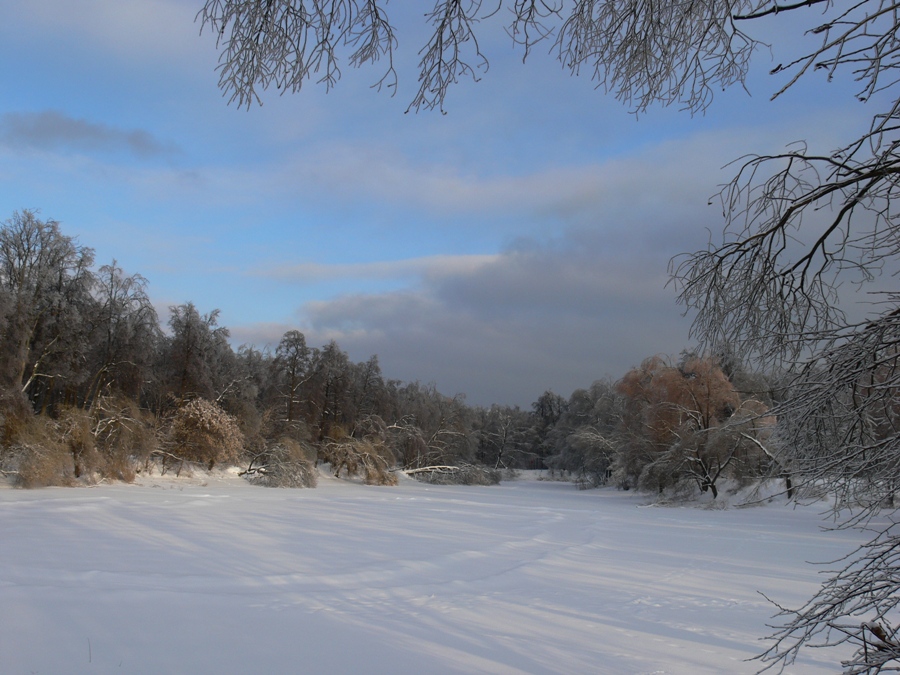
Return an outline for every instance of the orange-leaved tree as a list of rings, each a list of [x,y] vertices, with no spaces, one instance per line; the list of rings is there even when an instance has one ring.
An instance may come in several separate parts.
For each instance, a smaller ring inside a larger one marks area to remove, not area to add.
[[[625,399],[623,418],[624,443],[617,463],[618,481],[627,487],[634,485],[661,493],[667,489],[694,484],[703,492],[710,491],[715,499],[718,495],[717,481],[721,478],[761,472],[766,464],[765,450],[753,435],[753,427],[749,422],[754,414],[734,415],[742,408],[741,397],[714,358],[687,354],[676,365],[659,356],[648,358],[638,367],[628,372],[617,384],[617,390]]]

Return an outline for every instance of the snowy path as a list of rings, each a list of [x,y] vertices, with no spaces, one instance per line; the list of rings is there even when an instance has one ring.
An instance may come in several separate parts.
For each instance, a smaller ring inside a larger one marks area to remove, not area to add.
[[[745,509],[645,508],[638,497],[610,490],[578,492],[570,484],[524,481],[493,487],[436,487],[405,481],[397,488],[377,488],[326,480],[315,491],[254,488],[237,479],[206,485],[147,480],[143,486],[116,485],[88,489],[0,490],[0,674],[132,673],[301,673],[330,674],[573,673],[646,674],[754,673],[759,664],[744,662],[759,650],[772,609],[758,590],[787,604],[799,604],[816,589],[817,569],[803,562],[837,559],[864,538],[857,532],[822,532],[819,511],[772,506]],[[789,670],[795,673],[834,673],[836,653],[820,652]]]

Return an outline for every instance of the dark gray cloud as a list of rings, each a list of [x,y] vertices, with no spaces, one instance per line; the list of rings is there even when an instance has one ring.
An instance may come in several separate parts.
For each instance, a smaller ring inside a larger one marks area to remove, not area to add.
[[[465,394],[470,403],[485,405],[496,403],[527,406],[548,388],[566,396],[600,378],[617,379],[649,355],[661,353],[675,354],[688,345],[688,323],[671,301],[634,305],[627,314],[617,315],[601,307],[590,313],[569,312],[565,317],[541,317],[505,314],[486,322],[474,312],[444,307],[423,293],[388,293],[376,295],[347,296],[306,308],[304,320],[292,325],[269,324],[232,328],[232,336],[238,343],[276,344],[286,330],[300,327],[311,344],[321,345],[334,338],[357,362],[377,353],[386,378],[433,383],[445,394]]]
[[[39,112],[7,113],[0,116],[0,143],[15,149],[34,149],[56,151],[71,151],[93,153],[125,152],[143,159],[171,155],[179,152],[174,145],[161,142],[148,132],[141,130],[126,130],[82,119],[76,119],[58,111],[48,110]]]
[[[303,308],[300,325],[313,345],[334,339],[358,361],[376,352],[387,377],[433,382],[447,394],[463,393],[476,404],[502,403],[527,405],[548,388],[565,395],[602,377],[618,378],[644,358],[659,352],[677,352],[688,345],[688,322],[674,303],[674,291],[665,287],[668,278],[664,259],[636,271],[632,261],[620,261],[573,239],[511,250],[472,267],[460,266],[458,274],[426,276],[415,288],[392,292],[345,295],[331,300],[309,303]],[[259,326],[257,335],[239,329],[240,338],[259,342],[266,331],[271,343],[281,327]]]

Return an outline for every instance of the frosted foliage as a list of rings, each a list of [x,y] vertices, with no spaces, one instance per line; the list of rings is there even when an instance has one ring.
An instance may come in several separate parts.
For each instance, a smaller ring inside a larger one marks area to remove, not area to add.
[[[179,408],[172,423],[172,438],[176,454],[186,460],[205,464],[211,467],[218,463],[226,465],[235,463],[239,460],[243,447],[244,438],[234,418],[212,402],[201,399],[195,399]]]
[[[478,39],[482,22],[499,15],[504,18],[506,31],[527,56],[535,45],[547,40],[563,67],[576,74],[586,69],[597,83],[640,111],[655,102],[676,103],[692,110],[701,110],[710,104],[714,89],[743,81],[755,42],[722,17],[753,9],[755,2],[710,0],[688,3],[672,0],[655,5],[650,12],[640,0],[608,1],[579,0],[571,4],[515,0],[484,5],[480,0],[438,0],[424,16],[429,35],[418,51],[418,88],[409,109],[442,109],[450,88],[462,79],[478,80],[490,65]],[[208,0],[197,16],[203,27],[215,31],[220,49],[219,84],[231,101],[246,106],[258,101],[261,90],[272,87],[280,91],[298,92],[308,79],[332,88],[340,78],[342,60],[354,68],[369,63],[380,69],[373,86],[394,91],[399,80],[393,57],[398,40],[394,25],[389,22],[386,0],[333,0],[253,2],[242,0]]]

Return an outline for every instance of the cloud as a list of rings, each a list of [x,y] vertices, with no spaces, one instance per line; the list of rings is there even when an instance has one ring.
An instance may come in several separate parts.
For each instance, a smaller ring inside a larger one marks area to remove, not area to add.
[[[103,124],[70,117],[61,112],[49,110],[40,112],[20,113],[6,113],[0,116],[0,143],[14,149],[32,149],[56,151],[105,152],[125,152],[143,159],[177,154],[177,148],[171,144],[161,142],[148,132],[141,130],[125,130]]]
[[[348,264],[336,264],[304,263],[261,268],[252,273],[256,276],[266,276],[283,281],[306,282],[341,279],[373,280],[417,278],[433,279],[453,276],[462,273],[471,272],[496,260],[497,255],[436,255],[403,260]]]
[[[417,160],[414,156],[375,143],[350,146],[334,143],[321,146],[295,160],[283,168],[283,175],[294,182],[331,193],[339,190],[344,198],[400,204],[451,217],[467,213],[502,213],[514,208],[515,212],[555,209],[560,211],[566,204],[596,201],[598,192],[616,175],[614,165],[586,165],[542,170],[516,175],[487,175],[462,167]]]
[[[783,151],[787,144],[805,136],[825,153],[838,146],[847,119],[831,108],[801,124],[796,119],[762,120],[758,125],[699,131],[673,140],[647,144],[623,156],[599,156],[594,160],[564,165],[528,164],[502,173],[484,168],[477,149],[467,148],[466,160],[440,162],[412,147],[400,147],[372,139],[350,143],[332,140],[303,146],[281,162],[269,165],[262,176],[221,175],[219,182],[231,181],[248,186],[244,190],[298,190],[315,200],[357,204],[422,213],[435,222],[452,222],[453,228],[482,227],[487,218],[497,225],[524,216],[532,222],[586,226],[611,225],[661,228],[660,215],[669,220],[697,215],[697,206],[706,204],[721,184],[729,180],[737,169],[729,164],[751,150],[762,153]]]
[[[465,393],[471,402],[529,405],[547,388],[565,395],[602,377],[618,378],[645,358],[658,353],[676,354],[690,345],[689,322],[675,301],[676,291],[667,285],[670,256],[704,247],[711,233],[722,229],[721,210],[707,201],[722,179],[722,167],[740,152],[735,134],[711,132],[649,146],[631,156],[611,158],[588,166],[540,170],[529,175],[480,178],[438,168],[415,171],[401,160],[394,168],[404,179],[386,179],[392,172],[381,166],[371,171],[371,183],[359,189],[377,191],[377,180],[384,180],[384,200],[414,199],[425,218],[443,204],[453,203],[458,213],[471,213],[481,228],[494,227],[487,213],[502,213],[519,223],[520,236],[499,253],[477,256],[440,256],[340,265],[305,264],[274,268],[269,275],[283,281],[304,283],[326,279],[357,279],[365,284],[389,278],[404,281],[402,289],[351,292],[298,307],[294,327],[304,331],[311,345],[335,340],[358,361],[376,353],[387,377],[435,383],[445,394]],[[274,326],[244,326],[235,331],[243,341],[274,334]],[[354,163],[338,184],[353,187]],[[471,221],[454,216],[450,226],[465,230]]]
[[[723,224],[721,208],[710,196],[736,169],[726,166],[746,145],[773,152],[791,140],[795,129],[789,127],[770,137],[761,131],[708,132],[647,146],[638,152],[580,167],[544,169],[528,175],[478,178],[438,167],[416,171],[405,161],[372,169],[360,191],[382,192],[383,200],[413,200],[426,216],[452,203],[457,215],[472,213],[472,220],[455,217],[450,222],[458,229],[493,226],[489,213],[501,213],[520,223],[521,236],[499,253],[473,259],[474,264],[462,264],[466,257],[426,258],[361,265],[302,265],[277,271],[286,279],[309,281],[329,276],[370,280],[391,277],[407,281],[401,290],[350,293],[300,306],[295,327],[303,330],[312,345],[334,339],[358,361],[376,353],[387,377],[432,382],[445,394],[465,393],[471,402],[529,405],[547,388],[567,396],[575,389],[607,376],[616,379],[647,357],[659,353],[675,354],[691,345],[690,318],[683,316],[667,274],[671,256],[704,248],[710,238],[717,240]],[[351,162],[338,185],[355,186],[352,175],[363,166]],[[431,264],[444,274],[427,274]]]
[[[446,394],[464,393],[474,404],[506,403],[527,406],[548,388],[566,395],[602,377],[618,378],[645,357],[660,352],[676,352],[687,345],[687,323],[674,303],[674,293],[666,288],[665,264],[647,265],[637,271],[632,261],[619,260],[593,247],[598,242],[564,236],[554,241],[513,248],[497,255],[477,259],[477,264],[454,264],[441,267],[441,274],[423,274],[404,289],[377,293],[349,293],[333,299],[306,303],[298,312],[296,324],[243,326],[232,331],[238,341],[275,344],[286,329],[299,327],[312,345],[334,340],[357,361],[377,353],[386,377],[435,383]],[[409,266],[421,270],[428,270],[427,259]]]
[[[157,69],[163,64],[177,66],[181,69],[191,65],[209,66],[216,58],[209,40],[197,40],[198,27],[194,22],[198,4],[187,0],[130,0],[126,2],[111,2],[107,0],[42,0],[38,2],[9,3],[5,8],[7,24],[17,27],[17,34],[12,34],[11,38],[18,38],[24,30],[31,34],[22,37],[64,44],[74,39],[109,56]]]

